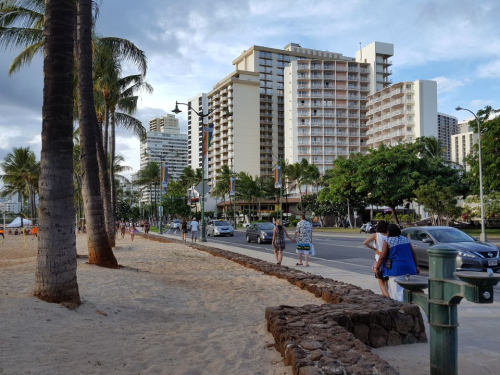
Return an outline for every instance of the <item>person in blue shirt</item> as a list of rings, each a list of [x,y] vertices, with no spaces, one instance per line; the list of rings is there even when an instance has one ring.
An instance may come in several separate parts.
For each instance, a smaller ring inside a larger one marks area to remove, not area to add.
[[[401,231],[398,225],[391,223],[388,227],[388,232],[387,237],[383,244],[382,251],[376,266],[378,270],[381,266],[382,277],[388,277],[388,291],[391,298],[398,301],[403,301],[403,288],[395,282],[395,278],[399,276],[410,275],[416,275],[420,273],[417,263],[417,258],[413,247],[407,238],[401,235]]]

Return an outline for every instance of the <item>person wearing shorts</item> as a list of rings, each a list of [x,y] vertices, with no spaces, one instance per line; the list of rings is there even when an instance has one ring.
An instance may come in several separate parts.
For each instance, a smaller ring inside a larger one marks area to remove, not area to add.
[[[309,266],[308,259],[309,261],[310,249],[313,240],[312,229],[312,224],[305,219],[305,215],[303,214],[300,216],[301,220],[297,225],[295,233],[294,240],[297,246],[296,251],[298,255],[298,261],[297,266],[303,266],[302,257],[304,254],[305,260],[305,266],[307,267]]]
[[[191,222],[191,223],[192,243],[196,243],[198,237],[198,233],[199,223],[196,218],[193,218]]]

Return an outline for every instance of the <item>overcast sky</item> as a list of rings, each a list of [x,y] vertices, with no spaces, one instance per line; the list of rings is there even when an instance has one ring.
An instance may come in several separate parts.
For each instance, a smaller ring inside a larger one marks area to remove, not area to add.
[[[97,25],[97,32],[103,36],[115,36],[129,39],[146,52],[149,63],[147,80],[154,88],[154,94],[143,94],[136,116],[147,126],[148,119],[171,112],[176,100],[184,101],[200,92],[209,92],[214,84],[234,70],[232,62],[240,53],[253,45],[282,48],[290,42],[299,43],[302,47],[336,52],[353,57],[361,42],[363,46],[375,41],[394,43],[393,82],[432,78],[438,82],[438,110],[462,119],[468,117],[465,112],[458,113],[453,109],[458,105],[475,111],[487,105],[499,108],[500,74],[500,28],[498,24],[500,1],[430,0],[399,1],[395,0],[324,0],[297,1],[293,0],[214,0],[208,1],[182,0],[103,0]],[[39,155],[41,145],[42,71],[42,56],[38,56],[30,67],[25,68],[10,78],[7,74],[8,65],[19,51],[0,51],[0,162],[13,147],[30,146]],[[128,132],[120,130],[117,135],[117,152],[125,157],[125,163],[137,170],[139,166],[139,142]],[[181,130],[187,132],[185,112],[180,115]],[[131,68],[126,74],[137,73]]]

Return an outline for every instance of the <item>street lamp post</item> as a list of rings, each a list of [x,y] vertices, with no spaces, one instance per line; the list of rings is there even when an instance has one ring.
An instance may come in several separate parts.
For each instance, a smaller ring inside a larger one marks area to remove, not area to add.
[[[482,162],[481,141],[481,130],[479,118],[477,117],[475,113],[468,109],[462,108],[458,105],[456,108],[457,111],[464,110],[469,112],[473,115],[476,120],[478,131],[479,166],[479,171],[480,193],[481,217],[481,231],[480,240],[486,243],[487,237],[485,231],[484,201],[483,192]]]
[[[202,160],[202,181],[201,214],[201,242],[207,242],[206,235],[206,225],[204,211],[205,189],[205,155],[203,155]],[[178,114],[182,112],[178,107],[178,105],[184,105],[188,107],[192,111],[198,115],[202,120],[203,123],[204,118],[208,117],[212,112],[210,111],[206,113],[201,112],[201,113],[192,108],[190,104],[184,103],[180,103],[176,101],[176,103],[173,113]],[[203,125],[203,133],[206,131]],[[204,149],[206,146],[204,143],[203,145]],[[206,150],[207,154],[208,156],[208,150]]]

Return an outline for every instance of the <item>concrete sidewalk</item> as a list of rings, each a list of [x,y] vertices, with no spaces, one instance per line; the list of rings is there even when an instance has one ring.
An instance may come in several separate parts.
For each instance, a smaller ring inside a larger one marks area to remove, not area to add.
[[[459,336],[458,348],[459,352],[459,374],[467,375],[500,374],[500,302],[486,305],[473,304],[463,299],[458,308],[458,314],[460,326],[458,330]],[[429,343],[372,349],[381,357],[386,360],[404,375],[420,375],[429,374]],[[374,277],[314,263],[314,257],[311,258],[310,267],[296,266],[297,258],[293,253],[294,249],[290,243],[281,264],[328,278],[345,282],[379,293],[377,281]],[[262,249],[269,249],[267,253],[231,245],[211,242],[209,240],[206,245],[242,254],[269,262],[276,263],[271,245],[258,246]],[[181,239],[179,235],[164,234],[163,237]],[[430,331],[425,315],[422,311],[428,335]],[[318,299],[318,304],[323,304],[322,300]],[[500,300],[499,294],[496,299]],[[190,239],[186,243],[191,243]]]

